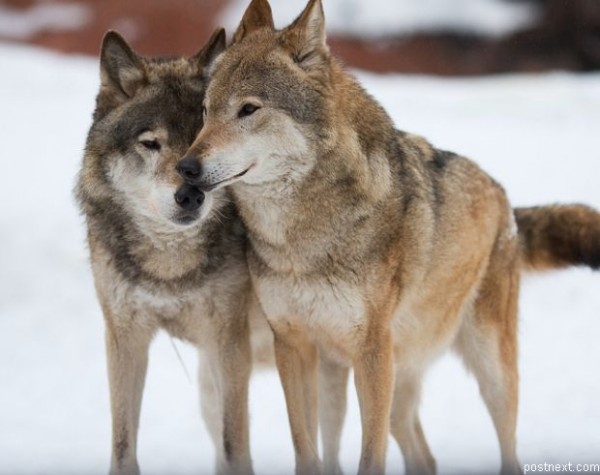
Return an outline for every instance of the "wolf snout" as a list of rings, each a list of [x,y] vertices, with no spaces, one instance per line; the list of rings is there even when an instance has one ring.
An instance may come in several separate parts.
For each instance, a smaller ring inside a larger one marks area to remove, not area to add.
[[[200,189],[195,186],[186,183],[179,188],[175,194],[175,200],[178,205],[185,211],[192,212],[197,211],[201,206],[204,201],[205,195]]]
[[[190,154],[181,159],[176,166],[177,171],[183,179],[187,182],[193,183],[198,181],[202,172],[201,166],[199,161],[196,155]]]

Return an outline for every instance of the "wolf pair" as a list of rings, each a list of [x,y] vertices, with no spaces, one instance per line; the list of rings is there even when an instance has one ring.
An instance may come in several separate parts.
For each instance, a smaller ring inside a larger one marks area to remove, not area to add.
[[[332,57],[327,46],[321,0],[311,0],[293,24],[276,31],[267,0],[252,0],[227,49],[223,30],[216,32],[203,50],[190,59],[152,60],[141,58],[114,32],[106,35],[101,54],[101,85],[76,194],[87,219],[89,244],[98,296],[105,316],[113,431],[112,473],[137,473],[136,438],[148,347],[159,327],[201,348],[200,380],[203,413],[217,450],[217,470],[230,473],[251,473],[246,402],[253,340],[257,338],[272,346],[284,390],[299,474],[335,473],[349,368],[353,368],[362,421],[361,474],[383,474],[388,432],[398,441],[409,474],[433,474],[436,467],[417,416],[421,379],[431,362],[449,348],[455,349],[475,376],[498,433],[504,474],[520,473],[515,446],[518,386],[517,367],[517,305],[520,275],[524,270],[551,269],[574,265],[600,266],[600,213],[581,205],[512,209],[502,188],[470,160],[434,148],[422,138],[396,130],[389,116]],[[319,414],[323,432],[324,464],[318,457],[317,432]],[[272,331],[265,329],[263,311]]]

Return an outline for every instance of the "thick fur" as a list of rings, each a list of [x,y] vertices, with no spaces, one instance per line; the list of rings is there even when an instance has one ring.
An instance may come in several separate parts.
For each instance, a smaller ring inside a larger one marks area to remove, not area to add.
[[[250,235],[249,264],[255,290],[274,332],[276,361],[285,394],[298,474],[314,474],[322,471],[317,449],[317,354],[326,355],[336,377],[328,380],[331,392],[344,386],[349,365],[353,367],[362,420],[362,449],[359,473],[383,473],[389,430],[403,451],[408,474],[432,474],[436,467],[417,414],[422,376],[432,362],[447,349],[454,348],[477,378],[482,396],[495,425],[500,445],[503,473],[519,474],[515,436],[518,400],[517,347],[517,303],[522,265],[538,261],[538,247],[548,229],[520,240],[512,209],[501,186],[468,159],[434,148],[422,138],[396,130],[389,116],[328,53],[321,0],[311,0],[296,21],[280,32],[273,29],[270,8],[266,0],[253,0],[236,32],[232,46],[215,61],[205,101],[205,125],[184,159],[186,164],[197,163],[197,176],[186,179],[208,191],[230,186]],[[334,455],[339,435],[344,405],[330,397],[320,402],[325,436],[325,472],[340,471]],[[534,251],[521,257],[531,243]]]
[[[515,214],[522,250],[521,255],[525,268],[533,270],[542,270],[562,268],[575,265],[580,266],[587,266],[593,269],[600,269],[600,215],[592,208],[582,205],[557,205],[553,206],[524,208],[515,208]]]
[[[201,107],[205,90],[205,70],[224,47],[223,30],[215,33],[205,48],[190,59],[148,59],[137,56],[118,34],[109,31],[104,40],[101,57],[101,86],[76,190],[77,198],[86,219],[91,260],[97,294],[104,314],[112,415],[112,474],[139,474],[136,447],[139,416],[150,342],[156,331],[162,329],[197,346],[200,351],[200,384],[203,414],[216,448],[219,473],[252,473],[248,435],[247,394],[251,358],[248,315],[251,302],[250,284],[245,256],[246,236],[234,206],[224,189],[207,194],[200,209],[187,210],[177,205],[174,195],[183,184],[174,167],[202,126]]]

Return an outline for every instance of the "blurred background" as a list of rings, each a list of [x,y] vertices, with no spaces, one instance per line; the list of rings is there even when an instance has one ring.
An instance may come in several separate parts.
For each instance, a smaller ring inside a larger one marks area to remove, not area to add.
[[[2,144],[0,183],[0,475],[92,475],[108,473],[111,426],[104,352],[103,323],[89,266],[84,224],[72,195],[99,86],[98,54],[103,34],[110,28],[118,30],[144,55],[190,55],[199,50],[215,27],[225,25],[230,36],[250,0],[0,0],[0,137]],[[385,107],[399,128],[427,137],[435,146],[471,157],[504,186],[515,207],[557,202],[583,202],[600,209],[600,0],[323,0],[331,48],[349,65],[369,92]],[[522,463],[600,463],[600,308],[599,275],[585,268],[524,278],[520,303],[520,396],[518,451]],[[160,333],[152,347],[139,436],[139,459],[144,475],[180,475],[213,473],[213,448],[199,414],[195,381],[189,381],[169,338]],[[500,456],[495,432],[474,383],[456,358],[449,354],[436,363],[425,380],[421,418],[441,475],[479,475],[499,472]],[[253,374],[250,398],[252,452],[257,475],[293,473],[294,459],[281,386],[274,370]],[[345,473],[355,473],[361,446],[360,417],[354,390],[350,384],[348,416],[340,456]],[[306,0],[270,0],[279,28],[299,14]],[[388,453],[389,475],[404,474],[402,456],[393,442]],[[176,341],[185,367],[194,375],[196,351]]]
[[[348,65],[377,72],[401,72],[446,75],[471,75],[510,72],[535,72],[551,70],[590,71],[600,68],[600,0],[326,0],[325,5],[332,48]],[[105,0],[1,0],[0,5],[0,40],[34,44],[64,52],[97,55],[102,36],[107,29],[118,29],[142,54],[153,55],[192,54],[216,26],[224,25],[232,29],[247,4],[245,0]],[[297,15],[304,2],[273,0],[272,5],[278,19],[290,19]]]

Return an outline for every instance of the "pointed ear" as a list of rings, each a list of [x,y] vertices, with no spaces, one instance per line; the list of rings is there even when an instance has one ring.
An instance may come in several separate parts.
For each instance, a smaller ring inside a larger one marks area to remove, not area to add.
[[[110,92],[117,97],[121,96],[122,100],[133,97],[137,91],[145,82],[145,76],[144,67],[141,59],[132,49],[122,36],[114,31],[108,31],[104,37],[101,50],[100,62],[101,72],[101,89]]]
[[[232,44],[236,43],[252,32],[262,28],[267,28],[274,31],[274,25],[271,8],[267,0],[252,0],[245,13],[235,33],[234,34]]]
[[[224,28],[218,28],[213,33],[204,47],[188,60],[198,68],[198,72],[202,74],[205,68],[209,67],[214,60],[226,49],[226,34]]]
[[[289,26],[282,31],[287,48],[291,49],[292,56],[297,64],[304,69],[309,70],[322,65],[327,59],[329,55],[329,49],[326,42],[325,21],[324,13],[321,0],[309,0],[308,4],[298,18]]]

